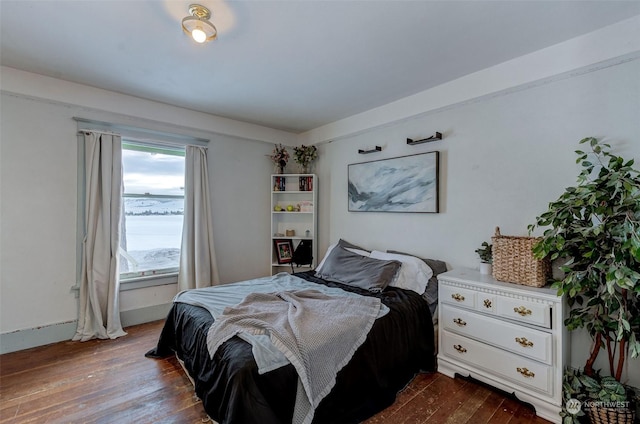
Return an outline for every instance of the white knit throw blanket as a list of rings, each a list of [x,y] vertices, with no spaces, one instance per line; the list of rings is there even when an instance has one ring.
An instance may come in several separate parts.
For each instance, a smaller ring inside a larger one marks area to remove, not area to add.
[[[287,357],[298,373],[298,386],[293,418],[293,424],[304,424],[311,423],[317,406],[335,385],[336,375],[349,361],[357,349],[365,340],[378,314],[381,304],[380,299],[366,296],[350,297],[330,296],[314,290],[272,293],[256,293],[248,295],[241,304],[225,309],[223,313],[209,328],[207,343],[211,357],[226,340],[241,332],[269,335],[273,344]]]

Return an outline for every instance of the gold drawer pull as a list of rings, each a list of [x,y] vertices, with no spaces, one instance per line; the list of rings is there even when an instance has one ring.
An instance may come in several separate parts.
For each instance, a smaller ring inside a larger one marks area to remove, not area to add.
[[[524,307],[525,306],[519,306],[521,307],[514,308],[514,312],[517,313],[522,316],[531,315],[532,313],[532,311],[531,310]]]
[[[465,326],[468,324],[465,321],[460,318],[457,318],[453,319],[453,322],[459,326]]]
[[[521,338],[517,337],[516,336],[515,340],[517,343],[524,347],[533,347],[534,345],[534,343],[528,340],[524,337]]]
[[[461,302],[465,300],[465,297],[457,293],[453,294],[450,296],[455,300],[459,302]]]
[[[490,299],[486,299],[485,298],[484,303],[485,308],[491,308],[492,306],[492,301]]]
[[[517,369],[517,373],[518,372],[525,377],[530,378],[531,378],[535,377],[535,373],[531,371],[526,368],[522,368],[518,367]]]
[[[466,353],[467,351],[467,349],[466,349],[460,345],[453,345],[454,349],[461,353]]]

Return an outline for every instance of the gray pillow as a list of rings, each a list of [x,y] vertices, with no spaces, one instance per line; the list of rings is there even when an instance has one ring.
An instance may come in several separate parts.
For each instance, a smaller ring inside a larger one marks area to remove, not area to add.
[[[422,295],[425,300],[435,309],[438,299],[438,284],[437,275],[447,271],[447,266],[445,262],[439,260],[417,257],[426,263],[433,271],[433,275],[430,279],[424,294]],[[392,250],[387,250],[388,253],[402,254],[405,255],[416,256],[411,254]]]
[[[344,248],[349,248],[356,249],[368,252],[370,252],[370,250],[369,249],[365,249],[359,246],[353,244],[342,239],[339,239],[337,245]]]
[[[340,246],[336,246],[329,254],[320,272],[316,272],[316,277],[345,284],[375,292],[380,292],[386,288],[401,267],[401,262],[393,260],[393,261],[380,260],[367,257],[346,250]]]

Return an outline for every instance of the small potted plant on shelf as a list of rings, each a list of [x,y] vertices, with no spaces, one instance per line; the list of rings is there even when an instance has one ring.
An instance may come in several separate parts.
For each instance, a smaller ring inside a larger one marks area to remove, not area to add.
[[[480,266],[480,274],[492,274],[492,245],[485,241],[480,245],[482,246],[474,251],[479,255],[481,261]]]
[[[288,152],[282,144],[278,144],[274,149],[271,156],[269,156],[274,163],[276,173],[282,174],[284,173],[284,169],[290,157]]]
[[[627,388],[621,389],[617,384],[621,383],[626,360],[640,356],[640,171],[633,168],[634,160],[626,161],[610,152],[611,146],[591,137],[579,141],[590,147],[591,152],[577,151],[577,161],[582,167],[577,186],[568,188],[556,201],[550,203],[547,211],[536,218],[536,224],[528,226],[531,233],[536,227],[547,227],[540,241],[533,247],[534,255],[539,259],[547,257],[564,262],[560,269],[564,275],[553,283],[559,295],[564,294],[571,308],[565,324],[569,330],[585,328],[594,341],[582,373],[594,381],[587,380],[586,399],[596,406],[589,409],[589,417],[594,420],[599,406],[605,406],[615,393],[615,400],[626,399],[602,412],[607,414],[606,422],[633,423],[634,408]],[[601,377],[593,366],[601,350],[607,353],[609,376]]]
[[[306,174],[310,172],[310,167],[312,163],[318,156],[316,146],[308,146],[302,145],[299,147],[294,147],[294,160],[300,165],[301,169],[301,173]]]

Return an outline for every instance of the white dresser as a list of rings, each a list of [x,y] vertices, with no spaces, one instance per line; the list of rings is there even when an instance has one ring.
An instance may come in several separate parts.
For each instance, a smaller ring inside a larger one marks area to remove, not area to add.
[[[557,296],[555,290],[548,287],[536,288],[498,281],[489,276],[470,269],[456,269],[439,275],[439,302],[438,306],[439,338],[438,371],[453,378],[455,373],[464,376],[469,376],[515,395],[521,400],[534,406],[538,416],[556,423],[561,423],[562,378],[565,365],[569,363],[569,338],[563,322],[566,310],[564,299]]]

